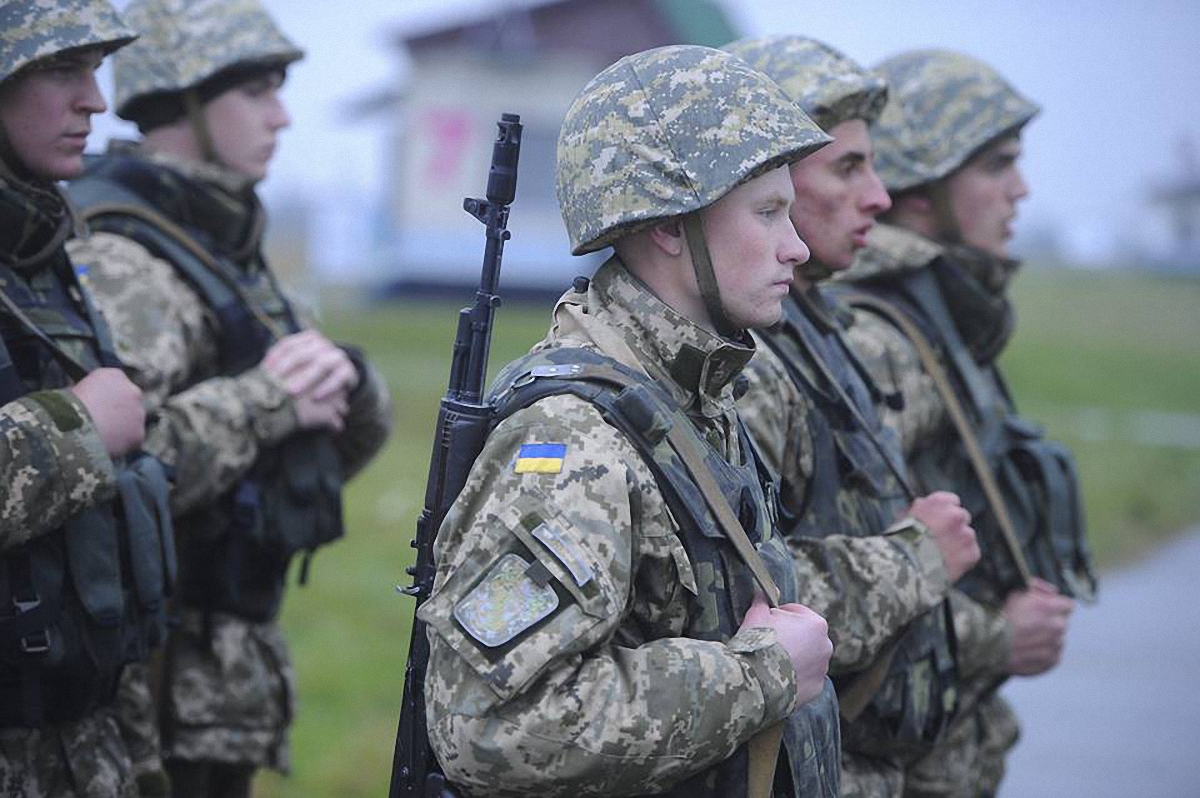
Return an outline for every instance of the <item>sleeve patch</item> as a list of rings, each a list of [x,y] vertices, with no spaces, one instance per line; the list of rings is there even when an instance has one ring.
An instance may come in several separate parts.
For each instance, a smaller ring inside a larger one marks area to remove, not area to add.
[[[559,606],[559,599],[553,588],[544,581],[540,584],[529,572],[530,564],[517,554],[510,553],[502,557],[478,585],[454,606],[454,616],[470,635],[485,646],[492,647],[503,645],[553,612]]]
[[[592,569],[581,554],[558,528],[545,522],[536,525],[532,530],[533,536],[549,549],[570,572],[577,585],[582,586],[588,583],[593,575]]]
[[[514,473],[543,473],[556,474],[561,472],[566,451],[566,444],[556,443],[521,444],[514,463]]]

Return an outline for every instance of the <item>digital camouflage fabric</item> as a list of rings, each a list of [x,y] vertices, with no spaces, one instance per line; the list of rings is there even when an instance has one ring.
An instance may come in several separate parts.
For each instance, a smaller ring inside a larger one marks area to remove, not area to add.
[[[876,69],[889,84],[889,100],[872,132],[875,152],[875,170],[890,193],[921,186],[944,178],[968,160],[980,148],[1002,134],[1018,130],[1038,113],[1041,108],[1020,94],[993,68],[964,54],[942,50],[919,50],[902,53],[880,63]]]
[[[106,501],[115,494],[116,482],[114,467],[82,403],[69,390],[36,392],[4,405],[0,410],[0,476],[6,489],[0,508],[0,550],[21,544],[35,536],[60,527],[65,521],[82,510]]]
[[[800,602],[826,617],[835,649],[830,664],[830,674],[847,674],[865,669],[908,622],[939,605],[950,587],[940,551],[929,533],[919,527],[884,535],[885,528],[863,529],[864,519],[849,511],[839,522],[855,534],[842,534],[842,529],[824,530],[830,536],[788,535],[788,544],[802,577]],[[820,412],[808,395],[797,387],[777,353],[760,343],[746,371],[750,386],[738,403],[738,410],[768,466],[780,477],[780,499],[784,509],[799,515],[806,506],[815,468],[810,416]],[[857,509],[851,500],[844,501],[847,510]]]
[[[0,795],[17,798],[139,798],[132,774],[130,760],[122,741],[113,712],[101,709],[76,722],[60,724],[44,729],[0,729]]]
[[[491,435],[438,535],[436,588],[420,614],[429,625],[431,653],[426,690],[431,742],[451,781],[472,795],[525,796],[639,795],[666,791],[711,771],[761,729],[795,711],[794,675],[772,631],[715,629],[717,615],[699,610],[728,596],[721,571],[691,558],[681,529],[642,454],[591,403],[573,395],[556,395],[540,400],[503,420]],[[698,327],[662,303],[614,257],[598,271],[581,303],[559,302],[552,331],[535,349],[581,346],[598,350],[646,373],[668,391],[715,452],[733,464],[741,460],[731,382],[753,351]],[[486,627],[515,630],[501,648],[492,648],[460,623],[465,599],[481,594],[481,580],[512,552],[530,552],[558,572],[565,561],[582,582],[562,613],[528,632],[527,601],[496,601]],[[561,458],[544,470],[522,469],[523,451],[539,443],[560,446]],[[530,517],[554,530],[549,557],[538,544],[526,545]],[[816,770],[820,755],[806,750],[803,766]],[[698,640],[696,628],[713,636]]]
[[[128,44],[137,34],[124,23],[107,0],[5,0],[0,6],[0,82],[32,62],[53,56],[65,50],[98,45],[108,52]]]
[[[865,69],[831,46],[811,38],[791,35],[780,35],[742,39],[729,44],[723,48],[773,80],[824,130],[828,131],[842,122],[857,119],[872,123],[878,118],[887,99],[887,86],[882,77]]]
[[[98,232],[68,245],[75,262],[87,265],[87,287],[112,327],[114,344],[144,396],[150,418],[144,447],[175,468],[178,476],[170,499],[180,540],[205,540],[218,532],[219,519],[204,512],[246,474],[264,453],[298,429],[294,405],[282,385],[256,365],[234,376],[222,374],[219,319],[194,286],[172,265],[125,236]],[[277,621],[257,623],[233,615],[183,606],[173,638],[165,699],[164,752],[169,759],[245,763],[285,770],[291,765],[287,731],[294,716],[295,680],[287,645]],[[214,244],[214,256],[225,258],[231,236],[240,241],[254,206],[244,192],[245,178],[220,166],[123,147],[115,157],[136,157],[146,174],[168,187],[171,203],[161,209],[176,219],[191,218]],[[362,468],[386,441],[393,420],[390,398],[380,374],[363,360],[359,386],[350,398],[345,430],[333,439],[346,479]],[[282,326],[283,303],[273,278],[258,258],[256,240],[245,248],[241,290],[263,318]]]
[[[133,101],[150,94],[179,92],[195,87],[226,69],[243,64],[256,64],[285,66],[303,57],[303,51],[286,38],[257,0],[133,0],[124,10],[124,17],[140,35],[135,47],[122,52],[120,58],[114,58],[114,103],[117,114],[123,118]]]
[[[1000,609],[981,603],[957,588],[949,594],[962,683],[958,715],[933,751],[909,767],[906,773],[906,794],[918,798],[946,798],[957,795],[993,795],[1004,771],[1005,756],[1019,735],[1016,717],[1004,699],[993,688],[1006,676],[1011,633]],[[857,308],[847,336],[883,392],[900,394],[905,399],[901,409],[883,409],[884,421],[898,432],[909,466],[919,475],[922,461],[949,462],[961,445],[944,402],[911,343],[897,328],[877,314]],[[948,257],[954,250],[901,227],[881,223],[868,233],[869,247],[860,252],[852,268],[837,279],[851,281],[899,278],[933,266],[940,259]]]
[[[581,92],[567,112],[557,144],[557,196],[574,255],[603,249],[620,237],[661,219],[693,212],[707,206],[744,181],[809,154],[831,140],[773,82],[726,52],[703,47],[682,45],[654,49],[623,58],[597,75]]]

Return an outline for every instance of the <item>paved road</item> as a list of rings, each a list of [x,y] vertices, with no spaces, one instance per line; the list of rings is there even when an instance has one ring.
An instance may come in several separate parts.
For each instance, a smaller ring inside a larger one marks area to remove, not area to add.
[[[1023,719],[1023,736],[1009,761],[1008,773],[998,798],[1200,798],[1200,528],[1130,569],[1105,575],[1098,604],[1076,610],[1063,662],[1055,672],[1043,678],[1012,680],[1003,690]]]

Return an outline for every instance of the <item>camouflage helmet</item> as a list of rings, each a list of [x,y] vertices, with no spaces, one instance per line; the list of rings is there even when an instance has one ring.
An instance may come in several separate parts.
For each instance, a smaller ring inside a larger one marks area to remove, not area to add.
[[[0,81],[5,80],[30,63],[75,48],[98,46],[110,52],[131,42],[137,34],[122,21],[108,0],[6,0],[0,4]]]
[[[887,99],[887,86],[882,77],[863,68],[837,50],[815,39],[792,35],[744,38],[723,47],[751,66],[771,78],[819,125],[827,131],[845,121],[860,119],[871,125],[879,116]]]
[[[153,95],[172,94],[195,88],[222,72],[241,65],[285,66],[303,57],[303,51],[285,37],[258,0],[132,0],[124,11],[125,18],[140,34],[139,40],[114,59],[115,108],[118,115],[125,119],[133,101]]]
[[[890,193],[913,188],[943,179],[964,164],[977,150],[1004,133],[1019,131],[1041,108],[1022,96],[990,66],[963,54],[941,50],[909,51],[886,60],[876,67],[891,87],[891,98],[873,131],[876,170]]]
[[[809,154],[832,140],[770,80],[727,52],[699,46],[681,45],[653,49],[623,58],[592,79],[573,102],[563,123],[557,145],[557,195],[574,254],[579,255],[604,248],[618,238],[666,218],[690,213],[708,206],[745,181]]]

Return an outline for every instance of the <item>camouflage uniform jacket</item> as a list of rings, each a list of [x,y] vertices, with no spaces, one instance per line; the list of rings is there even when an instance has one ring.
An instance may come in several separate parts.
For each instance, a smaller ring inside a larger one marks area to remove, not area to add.
[[[930,448],[960,445],[950,417],[931,377],[925,372],[913,344],[890,323],[875,314],[857,309],[847,336],[884,392],[899,392],[904,399],[902,410],[884,410],[884,422],[897,431],[910,464]],[[965,709],[976,708],[974,713],[998,740],[999,756],[1016,741],[1016,719],[1006,702],[992,688],[1006,676],[1012,637],[1006,620],[998,606],[982,603],[955,589],[950,595],[963,689],[959,705]],[[851,282],[893,274],[898,275],[930,266],[936,259],[950,255],[948,248],[910,231],[891,225],[879,224],[868,235],[869,246],[861,252],[853,267],[836,278]],[[955,485],[921,485],[922,489],[955,489]],[[958,725],[973,722],[969,713]]]
[[[257,366],[234,376],[223,376],[219,370],[217,318],[199,294],[173,267],[128,238],[98,232],[73,244],[72,256],[86,271],[86,284],[112,328],[116,349],[144,394],[149,420],[145,447],[177,470],[171,508],[178,519],[220,497],[253,466],[261,452],[297,430],[296,414],[283,387]],[[285,770],[290,766],[286,732],[294,713],[294,675],[288,649],[277,622],[253,623],[225,613],[206,613],[183,607],[169,658],[170,701],[164,749],[169,756],[196,761],[246,762]],[[351,398],[345,429],[335,440],[347,478],[363,466],[385,441],[391,422],[391,401],[379,373],[364,361],[360,384]],[[236,193],[240,181],[221,168],[157,155],[146,155],[148,162],[224,194]],[[205,533],[177,522],[179,537]]]
[[[717,590],[712,575],[693,568],[665,499],[638,450],[586,401],[570,394],[543,398],[503,420],[491,434],[461,494],[444,521],[436,543],[437,575],[433,594],[420,613],[429,626],[431,652],[426,687],[430,740],[451,781],[471,795],[516,796],[632,795],[662,792],[727,758],[758,731],[795,710],[794,673],[772,630],[742,630],[723,642],[685,638],[691,599],[698,591]],[[534,349],[574,345],[598,350],[653,378],[676,398],[708,442],[732,462],[740,460],[731,383],[753,350],[702,330],[659,301],[613,257],[595,274],[583,306],[560,301],[551,333]],[[479,640],[456,622],[477,578],[495,567],[530,513],[555,521],[572,567],[598,581],[580,622],[559,628],[560,642],[522,647],[519,633],[531,623],[517,618],[513,644],[498,643],[506,665],[484,676],[472,660]],[[522,466],[531,448],[548,441],[560,449],[562,458],[540,473]],[[703,367],[676,372],[684,349],[698,355]]]
[[[0,470],[6,487],[0,517],[0,553],[61,527],[66,520],[84,510],[111,500],[116,492],[116,470],[82,402],[68,389],[56,389],[31,392],[0,407]],[[39,729],[16,728],[0,729],[0,793],[11,798],[99,798],[136,795],[129,757],[110,708],[102,707],[76,721],[53,724]],[[0,178],[0,262],[7,264],[44,246],[53,229],[54,215],[66,212],[52,188],[28,190]],[[6,279],[24,279],[19,269],[9,278],[0,277],[0,290],[7,290]],[[49,260],[63,258],[61,248],[49,254]],[[5,323],[13,323],[6,310],[0,310]],[[41,213],[49,207],[54,214]]]
[[[885,535],[883,527],[845,532],[832,528],[822,537],[788,533],[788,543],[801,576],[801,602],[826,618],[835,647],[829,670],[834,674],[854,673],[867,667],[911,620],[941,603],[950,587],[941,553],[929,532],[918,526]],[[750,388],[738,403],[738,411],[751,432],[763,458],[780,479],[779,494],[783,510],[795,517],[803,514],[814,470],[810,415],[819,412],[810,396],[798,387],[777,354],[769,347],[760,343],[746,371]],[[855,518],[845,518],[844,523],[854,525]]]
[[[884,422],[896,430],[910,464],[927,449],[958,445],[958,438],[943,401],[931,378],[924,370],[914,347],[896,328],[873,313],[856,310],[848,337],[883,390],[901,394],[904,406],[898,410],[883,409]],[[960,649],[960,664],[964,678],[998,679],[1005,675],[1009,646],[1007,624],[997,609],[983,605],[958,591],[953,591],[952,602]],[[891,273],[898,274],[928,266],[937,258],[948,255],[946,248],[928,239],[898,227],[880,224],[869,233],[870,246],[862,252],[852,269],[838,278],[850,282]],[[923,485],[924,489],[955,490],[955,485]]]

